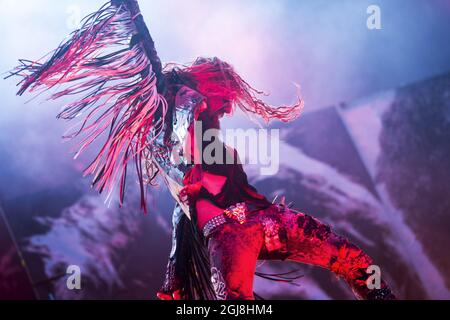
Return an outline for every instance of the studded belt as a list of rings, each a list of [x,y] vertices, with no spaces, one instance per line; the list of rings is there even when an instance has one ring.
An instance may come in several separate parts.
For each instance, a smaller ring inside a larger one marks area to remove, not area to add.
[[[248,209],[246,202],[242,202],[231,206],[225,209],[223,213],[210,219],[204,226],[202,231],[205,238],[211,235],[215,229],[221,225],[225,224],[225,223],[233,220],[239,222],[239,224],[244,224],[246,220]]]

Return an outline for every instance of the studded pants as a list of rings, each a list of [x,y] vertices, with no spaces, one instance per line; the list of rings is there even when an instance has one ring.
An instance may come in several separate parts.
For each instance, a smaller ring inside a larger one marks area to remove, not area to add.
[[[225,300],[249,300],[254,299],[253,288],[253,281],[257,260],[289,260],[297,262],[326,268],[345,280],[359,299],[395,299],[395,297],[383,280],[379,289],[369,289],[366,283],[368,276],[366,270],[372,263],[372,259],[361,250],[344,238],[332,232],[329,227],[311,216],[279,206],[273,205],[267,209],[252,213],[244,224],[231,222],[218,227],[208,239],[208,250],[210,255],[212,282],[217,299]]]

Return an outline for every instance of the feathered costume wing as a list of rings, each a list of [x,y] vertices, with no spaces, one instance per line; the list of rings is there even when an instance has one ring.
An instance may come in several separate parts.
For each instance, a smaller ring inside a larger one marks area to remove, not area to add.
[[[85,175],[94,174],[93,184],[100,192],[107,191],[109,197],[117,185],[120,189],[120,203],[123,204],[127,166],[133,161],[140,182],[141,206],[146,211],[145,197],[144,172],[141,161],[150,144],[161,132],[167,108],[167,104],[163,96],[164,84],[162,73],[162,66],[136,0],[114,0],[107,3],[96,12],[86,17],[82,22],[82,27],[72,33],[70,39],[63,43],[55,50],[39,61],[20,60],[20,65],[13,70],[8,77],[15,76],[22,77],[18,94],[21,95],[26,92],[40,92],[52,89],[51,99],[57,99],[64,96],[75,96],[76,101],[68,104],[57,117],[70,120],[82,115],[81,120],[67,135],[68,138],[80,137],[77,156],[102,135],[106,135],[107,139],[97,156],[85,170]]]

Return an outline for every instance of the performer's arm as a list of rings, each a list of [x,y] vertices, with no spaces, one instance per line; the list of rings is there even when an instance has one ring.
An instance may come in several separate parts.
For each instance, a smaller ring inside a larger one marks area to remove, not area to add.
[[[65,96],[71,99],[69,104],[58,114],[58,118],[79,121],[64,137],[69,138],[79,138],[77,157],[96,141],[101,141],[96,155],[85,171],[85,175],[93,175],[93,186],[100,192],[106,192],[110,197],[117,188],[120,193],[120,204],[123,204],[126,187],[127,169],[129,164],[133,164],[139,184],[141,197],[141,207],[146,210],[144,173],[141,164],[150,143],[148,136],[156,138],[161,131],[168,106],[164,96],[165,90],[165,78],[162,72],[162,65],[155,48],[153,40],[141,14],[137,0],[112,0],[84,19],[81,27],[73,32],[69,38],[43,59],[20,60],[20,64],[8,75],[22,77],[18,94],[22,96],[26,91],[38,93],[51,90],[50,99],[55,100]]]

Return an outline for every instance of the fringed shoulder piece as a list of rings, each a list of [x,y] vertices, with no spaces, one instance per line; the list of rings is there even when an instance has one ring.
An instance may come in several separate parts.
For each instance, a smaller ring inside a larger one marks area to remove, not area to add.
[[[167,110],[167,103],[162,95],[164,88],[161,64],[141,14],[136,0],[113,0],[83,20],[81,28],[72,33],[70,39],[63,43],[55,50],[39,61],[20,60],[20,65],[12,71],[8,77],[15,76],[22,77],[18,94],[22,95],[25,91],[38,93],[53,89],[49,99],[53,100],[66,96],[73,96],[75,101],[65,106],[58,118],[70,120],[75,118],[82,119],[64,137],[69,138],[79,137],[80,141],[77,147],[76,157],[95,141],[106,135],[106,140],[95,158],[85,171],[85,175],[94,174],[93,185],[101,192],[106,190],[109,200],[115,187],[120,186],[120,204],[123,204],[127,167],[130,162],[134,162],[140,184],[141,206],[146,212],[144,179],[141,160],[149,145],[161,132]]]

